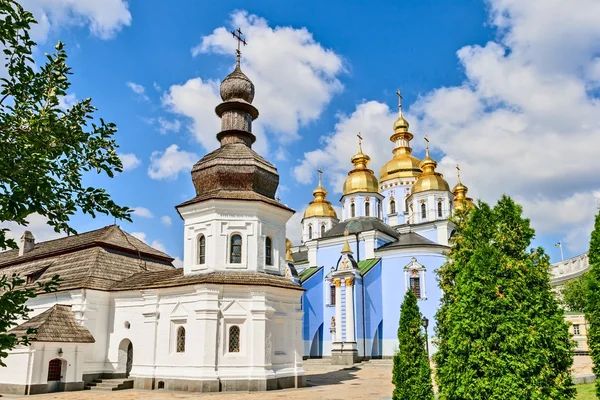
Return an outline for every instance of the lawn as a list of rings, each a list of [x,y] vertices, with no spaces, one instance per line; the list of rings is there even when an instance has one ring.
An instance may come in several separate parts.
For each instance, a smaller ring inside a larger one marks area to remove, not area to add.
[[[576,385],[577,391],[577,395],[576,399],[579,400],[594,400],[596,399],[595,394],[595,386],[592,382],[592,384],[582,384]]]

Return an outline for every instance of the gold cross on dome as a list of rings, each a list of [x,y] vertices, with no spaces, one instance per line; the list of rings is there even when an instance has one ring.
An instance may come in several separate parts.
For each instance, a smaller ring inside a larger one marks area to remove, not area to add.
[[[456,166],[458,181],[460,181],[460,168],[458,164]]]
[[[242,43],[245,47],[247,44],[246,40],[242,37],[243,34],[240,28],[238,28],[237,31],[231,31],[232,35],[238,42],[236,53],[237,56],[241,55],[240,47]]]
[[[403,97],[402,97],[400,89],[399,88],[396,92],[396,93],[398,97],[398,106],[400,110],[402,107],[402,101]]]
[[[357,135],[357,136],[359,140],[359,149],[362,154],[362,144],[363,136],[362,138],[360,131]]]

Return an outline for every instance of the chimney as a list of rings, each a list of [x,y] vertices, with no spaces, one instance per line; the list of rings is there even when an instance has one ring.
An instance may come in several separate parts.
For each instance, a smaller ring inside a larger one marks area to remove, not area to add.
[[[19,256],[21,256],[30,251],[34,249],[35,245],[35,239],[33,235],[30,231],[26,230],[22,236],[20,240],[19,252]]]

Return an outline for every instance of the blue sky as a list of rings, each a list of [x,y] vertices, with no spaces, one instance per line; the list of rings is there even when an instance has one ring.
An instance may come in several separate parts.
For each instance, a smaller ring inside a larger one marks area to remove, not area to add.
[[[65,102],[91,97],[100,117],[118,124],[117,140],[128,169],[114,179],[87,175],[87,183],[106,187],[118,202],[139,210],[132,223],[121,222],[122,227],[176,257],[182,258],[182,223],[173,206],[194,196],[189,170],[191,164],[217,145],[218,120],[214,113],[218,82],[233,69],[235,42],[226,31],[241,26],[250,44],[243,50],[243,69],[256,85],[256,104],[260,111],[255,148],[276,165],[280,173],[280,200],[298,211],[291,223],[298,230],[302,211],[312,197],[318,167],[326,168],[325,182],[331,202],[337,204],[350,157],[356,150],[355,133],[362,131],[375,173],[392,156],[391,127],[397,112],[395,90],[401,87],[416,156],[423,156],[423,135],[432,139],[433,153],[451,186],[455,184],[454,164],[461,163],[463,181],[474,197],[493,202],[504,192],[521,202],[538,233],[536,244],[544,245],[554,261],[561,259],[555,243],[563,240],[566,257],[585,251],[600,188],[594,144],[600,142],[598,89],[600,85],[600,8],[593,0],[570,1],[571,17],[564,19],[560,11],[567,0],[551,0],[555,7],[540,6],[534,0],[448,1],[298,1],[222,2],[134,0],[70,1],[29,0],[25,3],[42,23],[33,36],[40,42],[40,53],[50,51],[57,40],[65,41],[73,73],[71,94]],[[83,232],[112,223],[112,219],[77,215],[73,224]],[[42,238],[51,237],[41,218],[32,218],[32,230]]]

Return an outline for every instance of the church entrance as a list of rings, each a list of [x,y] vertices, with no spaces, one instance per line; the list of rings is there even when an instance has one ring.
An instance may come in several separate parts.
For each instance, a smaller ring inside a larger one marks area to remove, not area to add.
[[[133,346],[132,342],[128,339],[123,339],[119,345],[118,364],[118,371],[125,374],[125,377],[129,377],[132,369],[133,363]]]
[[[48,392],[56,392],[60,389],[60,384],[63,374],[63,361],[60,359],[53,359],[49,361],[48,368],[48,374],[47,378],[48,386]]]

